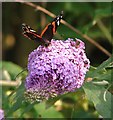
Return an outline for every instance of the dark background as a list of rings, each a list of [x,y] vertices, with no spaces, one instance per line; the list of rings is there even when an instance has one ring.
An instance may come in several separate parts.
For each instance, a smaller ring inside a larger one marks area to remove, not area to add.
[[[26,38],[22,35],[22,31],[21,27],[22,23],[25,23],[29,25],[40,34],[43,29],[45,25],[52,21],[54,19],[40,11],[37,11],[33,8],[22,3],[10,2],[11,3],[6,2],[2,4],[2,22],[3,42],[2,40],[3,46],[3,60],[7,61],[11,61],[23,67],[26,67],[27,63],[28,56],[30,52],[37,48],[39,44]],[[86,34],[92,38],[100,44],[110,52],[111,52],[112,47],[110,42],[105,35],[105,33],[99,28],[102,28],[102,25],[98,23],[98,24],[93,25],[94,20],[100,20],[106,28],[109,33],[110,33],[111,29],[111,3],[67,3],[69,2],[61,3],[48,3],[40,2],[38,3],[34,3],[41,6],[45,8],[53,13],[57,15],[63,10],[64,11],[64,15],[63,19],[73,26],[74,27],[78,29],[83,33]],[[61,24],[57,31],[59,32],[53,37],[59,40],[62,36],[64,40],[68,38],[79,38],[85,42],[86,46],[86,51],[87,55],[91,62],[91,65],[96,66],[97,66],[102,62],[108,58],[108,56],[106,55],[92,44],[87,41],[88,40],[81,38],[83,37],[79,35],[62,24]]]

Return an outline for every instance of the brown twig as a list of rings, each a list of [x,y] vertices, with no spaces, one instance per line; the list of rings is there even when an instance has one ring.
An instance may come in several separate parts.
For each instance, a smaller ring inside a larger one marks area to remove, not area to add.
[[[94,40],[85,34],[82,34],[79,30],[75,28],[71,25],[65,21],[63,20],[60,22],[62,23],[69,28],[84,38],[94,45],[104,53],[110,57],[111,55],[111,53],[107,51],[107,50]],[[56,17],[54,14],[42,7],[38,5],[36,5],[30,2],[21,2],[32,7],[36,9],[37,10],[41,11],[54,18],[55,17]]]

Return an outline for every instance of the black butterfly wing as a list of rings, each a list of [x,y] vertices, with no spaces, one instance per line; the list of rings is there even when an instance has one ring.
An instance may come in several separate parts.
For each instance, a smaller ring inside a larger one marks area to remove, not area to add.
[[[43,42],[42,37],[38,35],[36,31],[35,31],[29,26],[25,24],[22,24],[23,34],[24,36],[31,40],[33,40],[39,42]]]
[[[41,36],[45,41],[45,42],[49,41],[48,42],[52,39],[54,34],[53,31],[53,26],[50,22],[44,29],[41,34]]]
[[[56,32],[57,28],[60,24],[61,18],[62,20],[63,12],[61,12],[61,14],[57,16],[54,20],[45,27],[40,36],[44,39],[44,41],[48,43],[49,42],[50,42],[53,37],[53,36]]]
[[[63,11],[61,11],[60,15],[59,15],[55,18],[54,19],[52,22],[53,28],[53,32],[55,33],[57,29],[57,28],[60,24],[60,22],[63,17]]]
[[[57,28],[60,24],[60,20],[62,19],[63,13],[62,11],[61,14],[57,16],[54,20],[45,27],[41,34],[42,35],[38,35],[36,31],[35,31],[29,26],[25,24],[22,24],[23,33],[25,37],[29,38],[31,40],[37,41],[41,43],[39,44],[44,44],[48,46],[50,44],[51,40],[53,37],[53,36],[56,32]]]

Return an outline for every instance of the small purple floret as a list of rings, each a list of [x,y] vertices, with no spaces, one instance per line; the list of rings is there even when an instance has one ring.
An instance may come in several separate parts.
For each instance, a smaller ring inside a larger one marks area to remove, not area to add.
[[[3,120],[4,118],[4,110],[0,109],[0,120]]]
[[[78,39],[77,38],[75,42],[73,39],[69,38],[65,41],[59,40],[51,40],[51,44],[47,47],[43,46],[40,46],[32,52],[30,53],[28,61],[28,71],[29,73],[26,79],[25,88],[26,86],[26,91],[25,95],[33,101],[38,101],[51,98],[52,97],[60,95],[65,93],[72,92],[81,87],[84,81],[86,72],[87,72],[90,66],[90,63],[86,56],[85,51],[84,52],[85,47],[84,42]]]

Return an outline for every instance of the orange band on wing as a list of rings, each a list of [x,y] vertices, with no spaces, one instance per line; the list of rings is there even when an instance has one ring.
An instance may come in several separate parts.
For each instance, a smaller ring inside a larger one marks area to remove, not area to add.
[[[48,28],[48,26],[51,24],[48,24],[44,29],[42,32],[40,36],[42,37],[45,32]]]
[[[55,26],[55,22],[56,21],[52,22],[53,28],[53,35],[56,31]]]
[[[27,32],[23,33],[24,36],[31,40],[35,40],[33,39],[26,34],[28,34],[33,35],[36,39],[36,37],[42,39],[42,37],[32,32]]]
[[[29,32],[35,36],[40,37],[38,38],[42,38],[42,37],[32,32]]]

